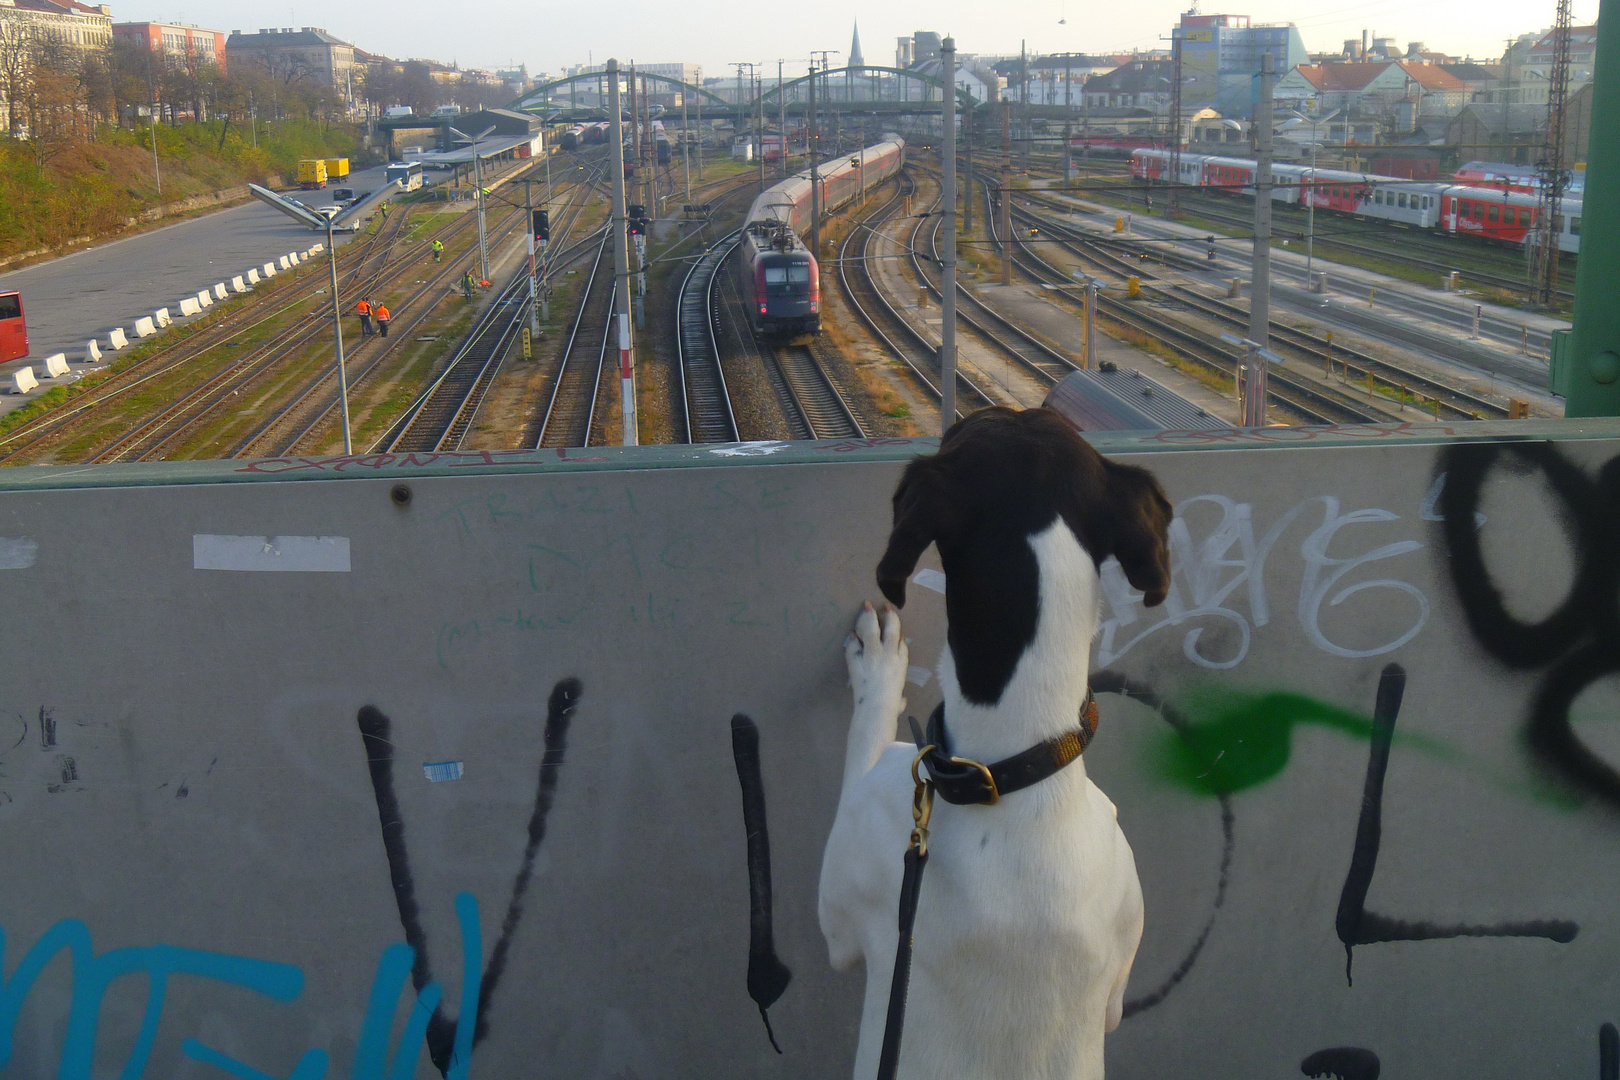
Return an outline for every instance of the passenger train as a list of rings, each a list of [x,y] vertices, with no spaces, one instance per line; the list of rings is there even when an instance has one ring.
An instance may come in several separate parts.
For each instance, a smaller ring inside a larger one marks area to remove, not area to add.
[[[1459,168],[1454,175],[1455,182],[1459,184],[1497,188],[1525,192],[1538,192],[1541,187],[1541,175],[1537,166],[1494,162],[1470,161]],[[1578,169],[1572,172],[1565,194],[1581,195],[1584,190],[1584,169]]]
[[[1466,235],[1519,246],[1533,241],[1537,231],[1538,197],[1529,192],[1405,179],[1277,162],[1273,167],[1273,201],[1322,209],[1457,235]],[[1179,183],[1254,197],[1254,160],[1182,153]],[[1564,196],[1556,223],[1562,251],[1578,252],[1582,207],[1579,197]],[[1167,180],[1170,152],[1162,149],[1143,149],[1132,152],[1131,174],[1138,179]]]
[[[746,217],[736,255],[739,286],[755,330],[762,334],[819,332],[821,324],[818,262],[799,236],[811,225],[811,178],[807,169],[763,191],[754,201]],[[866,148],[849,157],[823,163],[818,169],[820,209],[825,216],[899,172],[904,162],[905,142],[898,137]]]

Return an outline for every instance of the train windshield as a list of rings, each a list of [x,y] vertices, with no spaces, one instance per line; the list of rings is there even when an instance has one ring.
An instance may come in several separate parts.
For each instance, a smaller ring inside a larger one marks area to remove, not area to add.
[[[13,320],[22,318],[22,309],[19,293],[0,294],[0,320]]]
[[[797,262],[764,267],[764,281],[768,292],[773,295],[786,295],[803,293],[811,280],[811,272],[809,264],[804,262]]]

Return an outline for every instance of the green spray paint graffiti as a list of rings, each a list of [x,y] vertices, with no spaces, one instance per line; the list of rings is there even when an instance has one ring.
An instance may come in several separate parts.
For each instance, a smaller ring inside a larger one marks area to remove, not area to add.
[[[1244,791],[1277,777],[1290,762],[1295,725],[1313,724],[1370,741],[1373,729],[1371,718],[1297,693],[1282,691],[1250,693],[1208,689],[1194,693],[1181,707],[1189,722],[1181,730],[1167,732],[1156,748],[1158,770],[1163,777],[1192,792],[1212,797]]]
[[[1151,770],[1167,781],[1196,794],[1211,797],[1234,794],[1271,781],[1288,766],[1292,753],[1296,727],[1309,724],[1362,741],[1371,741],[1375,725],[1371,716],[1288,690],[1253,692],[1213,686],[1195,690],[1177,704],[1187,723],[1167,732],[1153,744]],[[1578,800],[1537,780],[1512,776],[1448,743],[1422,734],[1404,733],[1395,737],[1395,745],[1482,776],[1495,786],[1559,809],[1573,809]]]

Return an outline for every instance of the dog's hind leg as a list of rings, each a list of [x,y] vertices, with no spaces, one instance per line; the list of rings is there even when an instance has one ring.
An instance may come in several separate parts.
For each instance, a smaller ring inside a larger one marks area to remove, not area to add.
[[[848,739],[843,786],[846,794],[851,785],[871,769],[885,747],[896,740],[896,723],[904,705],[903,692],[909,657],[898,614],[885,604],[881,615],[867,602],[857,618],[854,629],[845,642],[845,655],[854,696],[854,706]]]

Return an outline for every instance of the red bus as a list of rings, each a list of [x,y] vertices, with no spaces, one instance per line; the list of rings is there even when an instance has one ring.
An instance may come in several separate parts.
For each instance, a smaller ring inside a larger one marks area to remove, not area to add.
[[[29,343],[20,292],[0,292],[0,363],[28,356]]]

